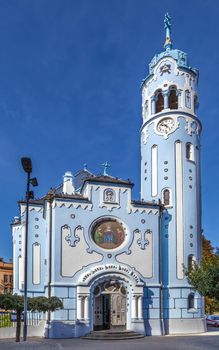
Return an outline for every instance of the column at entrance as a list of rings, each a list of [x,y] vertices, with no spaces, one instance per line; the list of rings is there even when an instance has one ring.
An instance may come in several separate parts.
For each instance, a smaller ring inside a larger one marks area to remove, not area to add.
[[[83,301],[82,296],[78,296],[77,301],[77,319],[80,320],[82,319],[82,313],[83,305]]]
[[[133,319],[137,318],[137,300],[135,295],[132,296],[132,301],[131,306],[132,304],[131,313],[131,318]]]
[[[142,319],[143,315],[143,307],[142,300],[143,300],[142,296],[138,296],[138,319]]]
[[[89,315],[89,296],[86,296],[84,299],[84,318],[85,320],[89,320],[90,316]]]
[[[89,314],[90,316],[89,308],[90,310],[89,300],[90,300],[89,296],[79,295],[78,294],[77,301],[77,319],[79,320],[83,320],[88,321],[90,319]]]
[[[132,295],[132,299],[131,306],[132,306],[131,311],[131,318],[134,319],[142,319],[143,317],[143,296],[141,295]]]

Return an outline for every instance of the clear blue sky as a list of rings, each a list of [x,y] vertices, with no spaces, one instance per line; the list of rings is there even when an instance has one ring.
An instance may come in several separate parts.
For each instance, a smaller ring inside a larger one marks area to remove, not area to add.
[[[163,21],[164,13],[168,11],[172,18],[174,47],[184,50],[189,54],[190,64],[200,70],[200,101],[199,116],[203,124],[202,145],[202,178],[203,226],[206,236],[215,245],[219,246],[218,237],[219,216],[218,211],[219,188],[218,184],[219,174],[218,132],[219,108],[219,52],[218,48],[219,36],[219,2],[214,0],[187,0],[181,1],[171,0],[34,0],[0,0],[0,191],[1,195],[0,218],[0,255],[7,259],[12,256],[10,223],[13,217],[18,214],[17,200],[24,197],[25,187],[25,176],[20,163],[20,156],[31,156],[33,163],[33,175],[37,177],[40,185],[36,191],[38,197],[46,193],[49,188],[60,183],[64,172],[68,170],[75,172],[83,167],[84,162],[88,163],[88,168],[95,173],[101,172],[100,164],[107,160],[112,164],[110,175],[131,179],[135,182],[134,197],[138,199],[140,186],[140,149],[139,130],[141,123],[141,105],[140,82],[148,74],[148,64],[155,53],[161,52],[164,39]]]

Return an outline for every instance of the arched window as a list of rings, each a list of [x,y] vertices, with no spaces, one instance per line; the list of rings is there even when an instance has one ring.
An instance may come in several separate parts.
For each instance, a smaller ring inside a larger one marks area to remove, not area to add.
[[[164,108],[164,98],[162,94],[162,91],[160,90],[158,90],[156,94],[156,109],[155,113],[157,113],[161,112]]]
[[[193,255],[189,255],[188,258],[188,270],[190,271],[194,269],[195,263],[195,256]]]
[[[115,192],[111,189],[106,189],[104,192],[104,201],[107,202],[115,202]]]
[[[187,90],[185,92],[185,105],[187,108],[191,108],[191,99],[190,92],[191,91]]]
[[[195,307],[194,293],[190,293],[188,296],[188,309],[194,309]]]
[[[148,112],[148,100],[146,100],[145,103],[144,113],[145,117],[147,116]]]
[[[164,189],[163,192],[163,204],[166,205],[170,205],[170,190],[168,189]]]
[[[146,100],[142,106],[142,115],[144,119],[146,119],[148,114],[148,108],[149,110],[148,105],[148,100]]]
[[[194,147],[191,143],[187,143],[186,146],[186,159],[189,160],[193,161],[195,160],[194,157]]]
[[[171,87],[170,90],[168,100],[168,104],[170,109],[178,109],[178,99],[176,87]]]
[[[199,103],[198,105],[198,99],[196,94],[194,97],[194,111],[196,114],[198,107]]]

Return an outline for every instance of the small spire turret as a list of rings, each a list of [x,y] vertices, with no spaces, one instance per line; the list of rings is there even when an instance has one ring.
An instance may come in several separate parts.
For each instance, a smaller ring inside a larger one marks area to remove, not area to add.
[[[166,36],[164,46],[165,50],[172,49],[171,32],[171,18],[169,14],[167,13],[166,12],[164,19],[164,27],[166,32]]]

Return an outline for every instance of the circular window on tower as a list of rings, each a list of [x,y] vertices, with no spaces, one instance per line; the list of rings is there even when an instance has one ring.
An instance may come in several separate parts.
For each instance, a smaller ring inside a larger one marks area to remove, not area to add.
[[[94,226],[92,233],[92,237],[95,243],[100,247],[106,249],[114,249],[118,247],[124,242],[125,236],[125,229],[121,224],[116,221],[110,220],[112,221],[109,220],[100,222]]]

